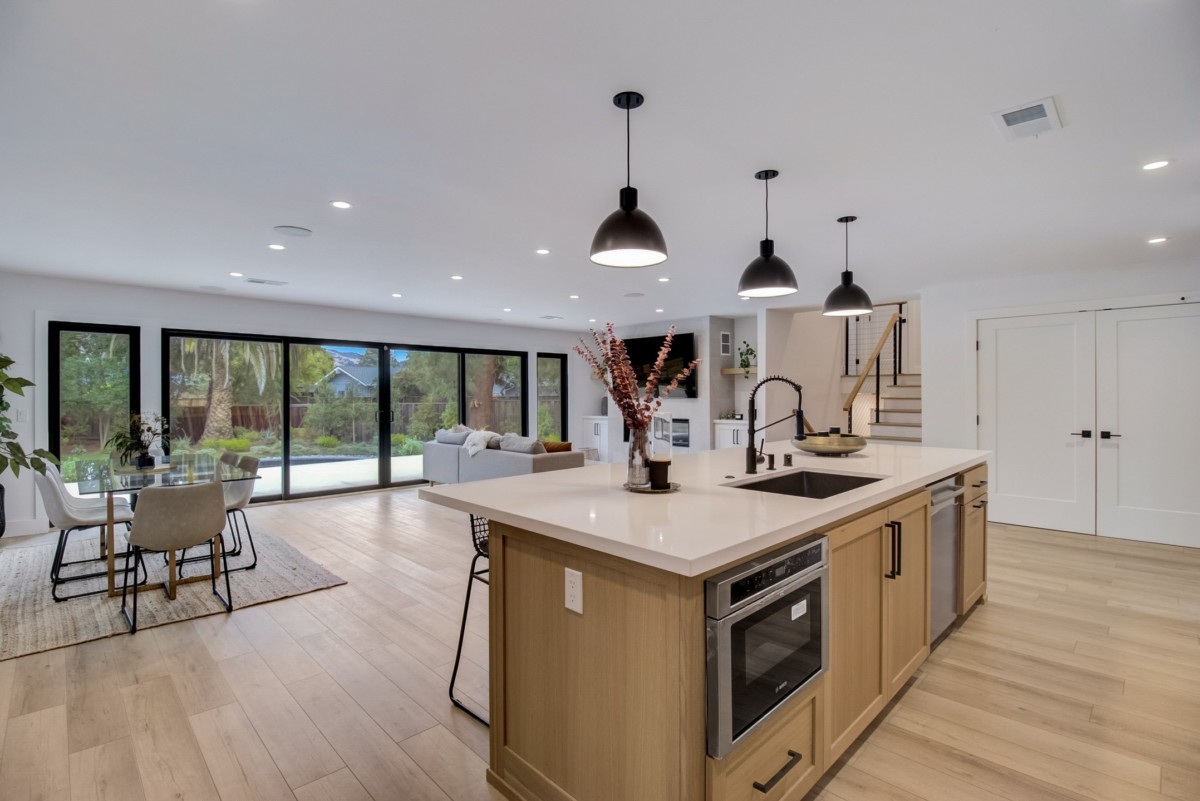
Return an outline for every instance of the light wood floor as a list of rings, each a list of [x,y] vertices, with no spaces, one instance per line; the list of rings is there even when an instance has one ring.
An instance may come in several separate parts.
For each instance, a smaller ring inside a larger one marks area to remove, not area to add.
[[[256,507],[249,511],[253,526],[282,536],[351,584],[270,604],[0,663],[0,799],[32,799],[279,799],[347,801],[409,799],[500,799],[483,780],[488,730],[450,706],[446,693],[471,551],[465,515],[418,501],[414,489]],[[859,741],[809,798],[813,801],[970,801],[999,798],[1014,801],[1200,799],[1200,551],[992,525],[989,601],[939,648],[875,729]],[[460,691],[481,706],[486,700],[486,602],[475,595]]]

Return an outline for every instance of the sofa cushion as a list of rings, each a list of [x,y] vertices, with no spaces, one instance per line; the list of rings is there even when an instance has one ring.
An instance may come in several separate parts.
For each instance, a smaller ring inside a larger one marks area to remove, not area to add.
[[[517,453],[534,454],[543,454],[547,452],[545,446],[535,438],[529,437],[524,437],[514,434],[506,434],[501,438],[500,447],[501,451],[508,451]]]
[[[547,453],[568,452],[572,450],[572,442],[556,442],[544,441],[543,443]]]
[[[462,446],[467,450],[469,456],[473,457],[478,453],[488,447],[490,442],[494,439],[498,440],[502,437],[498,433],[490,431],[473,431],[467,435],[466,439]]]
[[[435,433],[435,441],[439,443],[462,446],[472,431],[469,429],[460,432],[443,429],[438,429]]]

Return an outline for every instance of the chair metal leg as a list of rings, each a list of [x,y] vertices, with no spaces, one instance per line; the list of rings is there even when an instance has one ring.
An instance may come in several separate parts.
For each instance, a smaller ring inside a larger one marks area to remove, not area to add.
[[[238,550],[240,553],[242,542],[242,534],[241,529],[244,528],[246,540],[249,544],[252,556],[252,561],[248,564],[235,568],[235,570],[251,570],[255,568],[257,564],[257,554],[252,535],[251,529],[244,511],[244,509],[238,508],[231,511],[231,516],[235,521],[235,527],[237,515],[240,515],[242,520],[241,526],[237,526],[238,546]],[[229,555],[237,555],[232,553]]]
[[[457,699],[454,692],[456,679],[460,666],[471,597],[474,582],[479,581],[487,585],[489,581],[483,576],[488,572],[487,568],[477,571],[476,566],[481,554],[476,554],[471,563],[466,596],[457,649],[449,687],[449,696],[454,706],[465,712],[486,726],[490,726],[489,721],[470,709]]]
[[[214,569],[210,571],[212,592],[219,600],[228,612],[232,612],[232,598],[228,566],[228,555],[223,546],[222,537],[219,533],[210,542],[212,565]],[[220,556],[226,584],[226,595],[222,596],[217,589],[216,569],[219,548]]]
[[[120,610],[129,627],[131,634],[136,634],[137,626],[138,590],[137,572],[138,568],[145,570],[141,549],[136,546],[132,546],[134,561],[134,570],[135,576],[133,590],[132,617],[130,616],[126,601],[129,584],[128,578],[129,574],[129,561],[127,557],[123,573],[122,598]]]
[[[107,576],[107,570],[63,576],[62,571],[63,567],[104,561],[104,557],[84,559],[72,561],[63,561],[70,534],[83,529],[74,528],[61,530],[54,560],[51,569],[52,597],[54,601],[59,602],[76,598],[106,593],[108,589],[104,588],[85,592],[63,595],[59,594],[59,585],[83,580],[103,578]],[[125,552],[115,554],[116,558],[129,559],[130,552],[127,548]],[[145,584],[145,578],[138,581],[135,574],[135,582]]]

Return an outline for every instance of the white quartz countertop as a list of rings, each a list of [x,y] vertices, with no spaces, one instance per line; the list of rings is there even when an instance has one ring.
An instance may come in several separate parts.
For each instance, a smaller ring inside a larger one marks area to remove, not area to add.
[[[871,444],[860,453],[838,458],[816,457],[797,451],[787,441],[767,444],[765,453],[776,453],[776,471],[767,471],[762,463],[756,476],[745,474],[745,449],[733,448],[676,456],[671,467],[671,481],[681,483],[681,491],[665,494],[633,494],[621,488],[627,475],[624,462],[420,489],[422,499],[639,563],[689,577],[706,574],[937,481],[984,461],[987,451]],[[877,476],[882,480],[821,500],[730,487],[796,470]],[[793,468],[782,468],[783,453],[793,453]]]

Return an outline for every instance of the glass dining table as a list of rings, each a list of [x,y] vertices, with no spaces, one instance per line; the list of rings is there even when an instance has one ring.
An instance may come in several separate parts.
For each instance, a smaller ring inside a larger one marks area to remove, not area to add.
[[[204,454],[189,454],[174,458],[170,464],[143,470],[129,467],[93,463],[80,466],[80,479],[70,485],[78,496],[102,495],[107,497],[107,521],[105,527],[102,556],[106,557],[107,585],[108,597],[119,594],[116,584],[115,511],[114,497],[119,494],[137,495],[141,490],[151,487],[178,487],[213,481],[227,482],[257,480],[258,475]]]

